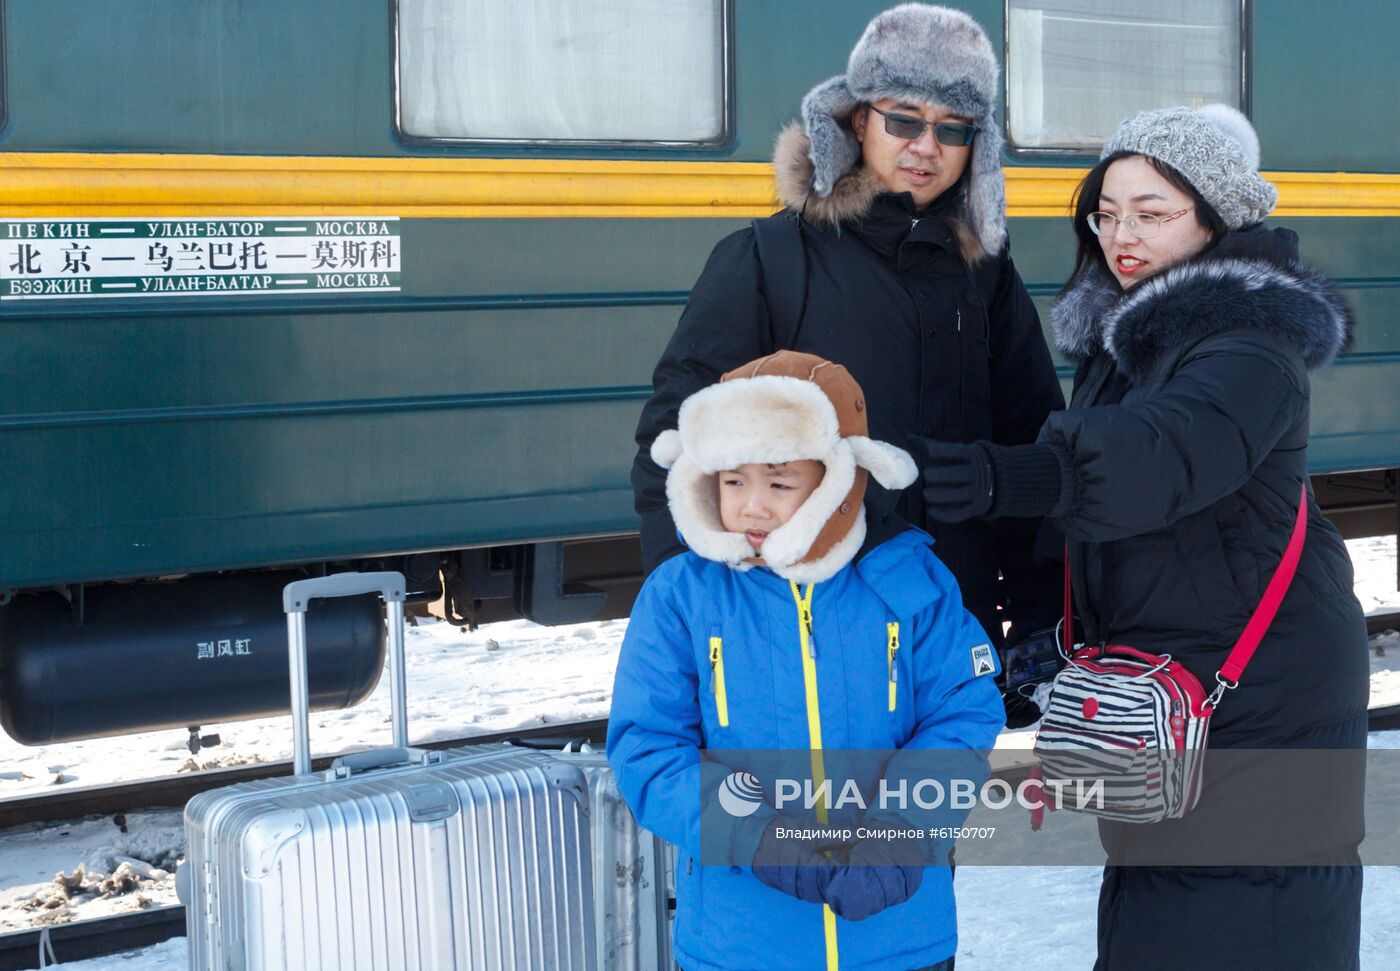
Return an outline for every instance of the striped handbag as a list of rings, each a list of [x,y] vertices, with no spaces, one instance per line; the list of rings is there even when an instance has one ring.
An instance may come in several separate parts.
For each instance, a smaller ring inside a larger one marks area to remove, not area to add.
[[[1196,677],[1173,657],[1113,644],[1078,646],[1066,657],[1067,665],[1054,679],[1034,747],[1046,805],[1138,824],[1183,817],[1199,800],[1211,716],[1226,691],[1233,689],[1274,617],[1295,573],[1306,531],[1306,487],[1305,483],[1292,533],[1281,561],[1243,632],[1216,676],[1216,686],[1208,695]],[[1066,562],[1064,642],[1073,645],[1069,567]]]

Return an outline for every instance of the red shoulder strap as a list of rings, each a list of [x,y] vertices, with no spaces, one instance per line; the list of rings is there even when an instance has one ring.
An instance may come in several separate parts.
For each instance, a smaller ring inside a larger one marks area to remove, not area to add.
[[[1307,484],[1305,478],[1300,487],[1300,500],[1292,532],[1282,559],[1244,630],[1222,666],[1218,676],[1231,686],[1236,684],[1274,618],[1295,574],[1306,533],[1307,517]],[[1067,654],[1073,651],[1072,602],[1068,540],[1065,549],[1064,608],[1063,642]]]
[[[1249,622],[1221,668],[1220,675],[1230,682],[1237,682],[1275,616],[1293,579],[1300,556],[1306,532],[1307,518],[1307,485],[1305,479],[1300,488],[1300,501],[1290,540],[1281,560]]]
[[[1066,538],[1064,552],[1064,580],[1063,584],[1064,600],[1064,618],[1062,634],[1062,653],[1067,657],[1074,652],[1073,615],[1073,603],[1071,587],[1071,573],[1068,541]]]

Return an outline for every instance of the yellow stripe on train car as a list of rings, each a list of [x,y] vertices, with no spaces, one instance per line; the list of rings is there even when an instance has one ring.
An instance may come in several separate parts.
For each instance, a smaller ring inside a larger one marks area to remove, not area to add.
[[[754,218],[777,210],[771,166],[765,162],[633,161],[552,159],[384,158],[97,153],[0,153],[0,217],[300,215],[395,215],[411,218]],[[1281,192],[1276,216],[1389,217],[1400,215],[1400,173],[1266,172]],[[1063,217],[1084,168],[1006,168],[1008,212],[1011,217]]]

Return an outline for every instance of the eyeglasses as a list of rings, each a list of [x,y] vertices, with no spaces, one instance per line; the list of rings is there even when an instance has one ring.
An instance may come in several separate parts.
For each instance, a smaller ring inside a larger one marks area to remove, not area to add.
[[[1086,217],[1089,228],[1096,236],[1113,236],[1119,223],[1123,221],[1130,233],[1141,239],[1156,237],[1162,224],[1168,222],[1194,210],[1193,206],[1164,216],[1159,216],[1148,213],[1136,213],[1121,217],[1102,211],[1091,212]]]
[[[884,111],[871,104],[870,109],[883,116],[886,133],[898,138],[913,140],[921,138],[926,128],[932,126],[937,141],[942,145],[964,147],[972,144],[975,136],[980,130],[977,126],[962,123],[946,122],[931,122],[908,115]]]

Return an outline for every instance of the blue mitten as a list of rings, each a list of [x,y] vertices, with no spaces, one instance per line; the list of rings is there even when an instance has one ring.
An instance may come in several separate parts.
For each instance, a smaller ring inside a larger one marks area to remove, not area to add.
[[[838,843],[826,844],[789,838],[779,839],[775,832],[780,828],[802,828],[811,826],[785,816],[774,816],[765,829],[754,857],[753,873],[765,885],[802,900],[818,904],[825,902],[829,886],[835,874],[842,868],[823,854],[820,850],[842,845]]]
[[[915,862],[923,859],[923,845],[912,839],[894,838],[890,839],[866,839],[855,844],[851,851],[850,864],[836,873],[828,883],[825,900],[839,917],[853,921],[863,920],[887,908],[904,902],[914,895],[922,882],[924,866]]]

